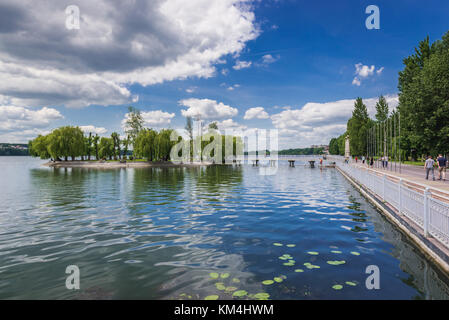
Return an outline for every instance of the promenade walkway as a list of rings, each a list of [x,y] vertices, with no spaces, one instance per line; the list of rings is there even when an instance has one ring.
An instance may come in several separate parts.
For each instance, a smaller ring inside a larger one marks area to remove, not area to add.
[[[371,169],[381,174],[385,173],[387,175],[408,180],[408,184],[412,185],[412,182],[416,182],[416,189],[423,189],[419,185],[427,186],[438,194],[439,193],[448,193],[444,195],[449,198],[449,169],[446,175],[447,181],[438,180],[439,175],[437,166],[434,170],[436,181],[432,181],[432,173],[429,174],[429,180],[425,180],[426,173],[424,167],[425,166],[401,165],[401,173],[399,173],[399,163],[396,163],[396,171],[394,170],[395,166],[395,162],[389,162],[389,165],[388,169],[382,168],[380,162],[376,167],[376,163]],[[360,161],[359,160],[356,164],[354,160],[352,164],[359,167],[368,168],[368,166]]]

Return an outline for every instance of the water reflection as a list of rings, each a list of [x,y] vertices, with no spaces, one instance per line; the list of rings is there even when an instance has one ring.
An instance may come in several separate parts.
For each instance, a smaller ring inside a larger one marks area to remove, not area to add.
[[[273,299],[447,299],[449,295],[447,280],[335,170],[313,170],[301,167],[289,168],[287,163],[281,165],[276,176],[259,176],[256,168],[249,166],[216,166],[197,168],[162,168],[109,170],[41,168],[35,160],[21,158],[16,161],[29,161],[33,164],[18,166],[7,163],[1,166],[13,183],[0,194],[0,298],[114,299],[119,298],[172,299],[200,299],[215,294],[222,298],[232,298],[236,291],[245,291],[243,298],[255,298],[254,294],[267,294]],[[79,265],[82,276],[82,290],[75,292],[65,289],[65,267],[71,264]],[[381,271],[381,290],[368,290],[364,287],[366,265],[378,265]],[[341,284],[344,289],[336,291],[333,286]],[[269,285],[261,284],[268,280],[274,283]]]

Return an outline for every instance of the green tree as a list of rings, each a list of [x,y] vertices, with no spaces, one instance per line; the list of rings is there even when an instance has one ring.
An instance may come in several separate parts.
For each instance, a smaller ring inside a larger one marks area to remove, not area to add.
[[[99,157],[99,147],[98,145],[100,138],[97,133],[94,138],[93,136],[93,149],[95,153],[96,160],[97,160],[101,159]]]
[[[134,151],[133,149],[134,156],[139,157],[145,158],[149,161],[153,161],[155,158],[155,141],[157,134],[157,132],[151,129],[144,129],[139,132],[134,145]]]
[[[133,107],[129,107],[128,110],[129,111],[127,115],[126,126],[126,131],[125,129],[126,134],[130,137],[131,142],[134,146],[135,141],[139,133],[143,128],[144,121],[142,116],[140,110],[137,109]]]
[[[113,145],[113,152],[114,160],[117,160],[117,155],[120,159],[121,150],[120,149],[120,138],[118,133],[117,132],[113,132],[111,135],[111,137]]]
[[[101,137],[99,145],[99,154],[100,158],[105,159],[109,158],[109,160],[112,160],[112,158],[114,155],[114,145],[113,140],[112,138],[102,137]]]
[[[387,120],[389,115],[389,107],[387,102],[384,96],[381,95],[379,98],[378,102],[376,104],[376,114],[375,116],[377,121],[379,122],[383,122]]]
[[[348,121],[347,126],[350,142],[350,149],[352,155],[362,155],[366,153],[366,143],[367,131],[371,124],[368,114],[367,108],[363,101],[360,97],[356,99],[352,116]]]
[[[213,122],[209,124],[209,129],[219,130],[218,129],[218,127],[217,122]]]
[[[332,155],[339,155],[339,151],[338,138],[332,138],[329,143],[329,153]]]

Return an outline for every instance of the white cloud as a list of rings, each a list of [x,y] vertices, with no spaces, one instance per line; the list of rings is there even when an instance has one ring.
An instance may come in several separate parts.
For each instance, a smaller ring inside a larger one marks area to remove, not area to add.
[[[192,98],[179,101],[179,104],[189,108],[186,110],[181,110],[182,115],[185,117],[189,116],[194,118],[199,117],[204,120],[218,120],[232,117],[238,114],[238,110],[230,106],[223,104],[222,102],[218,103],[217,101],[208,99],[198,99]]]
[[[246,120],[255,119],[268,119],[269,117],[268,113],[265,111],[263,107],[255,107],[247,110],[244,116],[245,121]]]
[[[363,63],[359,63],[355,65],[356,70],[355,71],[355,76],[352,82],[353,85],[360,86],[362,82],[362,80],[374,75],[374,71],[378,75],[380,75],[384,69],[384,67],[380,67],[377,71],[375,66],[373,65],[369,66],[361,64]]]
[[[217,125],[220,131],[229,130],[231,130],[230,129],[239,131],[240,130],[245,130],[247,127],[238,123],[237,123],[232,119],[228,119],[220,122],[217,122]]]
[[[5,96],[16,105],[65,105],[71,107],[81,107],[93,104],[105,105],[126,103],[136,99],[128,90],[129,85],[136,83],[146,86],[173,80],[193,77],[206,78],[215,76],[217,64],[223,63],[223,58],[228,55],[238,55],[245,47],[247,42],[256,38],[259,34],[252,5],[246,0],[189,0],[143,0],[139,1],[105,0],[92,1],[78,0],[76,4],[81,8],[81,22],[79,30],[66,30],[63,6],[59,1],[46,1],[39,4],[39,15],[30,10],[36,3],[32,0],[3,0],[0,12],[0,21],[10,21],[7,15],[13,14],[14,19],[0,35],[0,95]]]
[[[187,88],[185,91],[188,93],[194,93],[196,91],[197,87],[189,87],[191,88]]]
[[[271,54],[267,54],[262,57],[262,62],[265,64],[270,64],[275,62],[279,60],[280,56],[278,55],[275,57],[274,58]]]
[[[347,120],[351,117],[355,100],[350,99],[324,103],[307,103],[300,109],[288,109],[271,116],[273,125],[280,130],[280,134],[283,147],[306,147],[312,144],[324,144],[328,143],[330,139],[343,133],[346,129]],[[363,99],[370,115],[373,119],[376,112],[375,107],[378,98]],[[399,102],[397,95],[387,95],[385,97],[390,107],[390,111],[396,108]]]
[[[58,120],[63,118],[62,114],[57,110],[52,108],[45,107],[37,110],[16,106],[0,106],[0,132],[31,129],[36,128],[45,128],[49,126],[51,122]]]
[[[252,64],[252,62],[250,61],[243,61],[237,60],[235,66],[234,64],[233,69],[238,70],[244,69],[245,68],[249,68]]]
[[[89,133],[101,135],[105,134],[107,131],[107,129],[103,127],[96,127],[92,125],[88,125],[86,126],[79,126],[79,127],[85,134],[89,134]]]

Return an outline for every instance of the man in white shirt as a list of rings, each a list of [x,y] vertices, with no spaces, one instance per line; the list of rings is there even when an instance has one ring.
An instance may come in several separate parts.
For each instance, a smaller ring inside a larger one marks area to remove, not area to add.
[[[435,163],[431,155],[429,155],[427,161],[426,159],[424,167],[426,171],[426,180],[428,180],[430,170],[432,172],[433,180],[434,181],[435,181],[434,168],[434,163]]]

